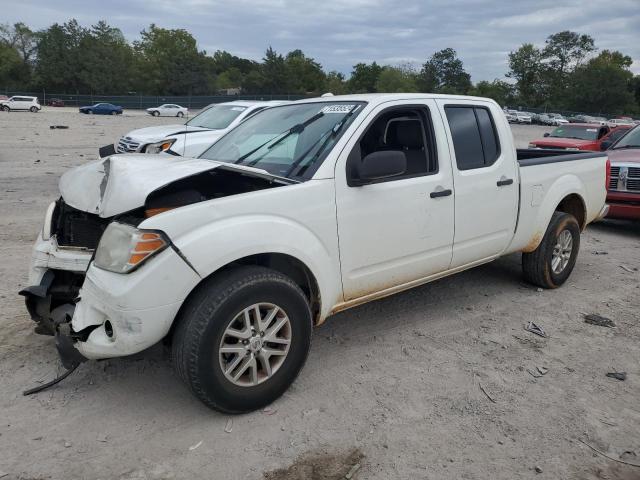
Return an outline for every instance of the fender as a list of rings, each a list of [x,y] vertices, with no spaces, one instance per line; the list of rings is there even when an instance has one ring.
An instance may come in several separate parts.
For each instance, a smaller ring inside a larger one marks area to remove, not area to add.
[[[517,224],[523,227],[522,232],[517,232],[508,251],[520,250],[524,252],[532,252],[538,247],[543,238],[552,216],[563,199],[569,195],[574,194],[579,195],[586,210],[584,183],[575,174],[566,174],[554,181],[548,189],[542,193],[542,202],[539,206],[535,206],[535,200],[533,196],[533,185],[529,186],[522,198],[521,218]],[[533,225],[527,230],[524,225]],[[535,218],[528,218],[533,213],[535,214]],[[585,209],[585,219],[589,219]],[[513,248],[519,246],[521,248]]]
[[[299,223],[284,217],[273,215],[243,215],[229,218],[200,227],[176,239],[172,239],[175,245],[194,266],[201,277],[205,278],[230,263],[252,255],[268,253],[280,253],[294,257],[306,265],[314,276],[320,289],[321,305],[321,318],[326,317],[334,305],[342,301],[342,284],[334,280],[340,277],[338,257],[328,250],[314,233]]]

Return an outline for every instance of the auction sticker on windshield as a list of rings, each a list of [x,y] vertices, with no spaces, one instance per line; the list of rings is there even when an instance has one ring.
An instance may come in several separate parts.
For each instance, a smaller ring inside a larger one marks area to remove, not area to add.
[[[357,105],[349,104],[339,104],[333,105],[323,107],[320,112],[326,114],[332,114],[330,113],[339,114],[345,114],[350,112]]]

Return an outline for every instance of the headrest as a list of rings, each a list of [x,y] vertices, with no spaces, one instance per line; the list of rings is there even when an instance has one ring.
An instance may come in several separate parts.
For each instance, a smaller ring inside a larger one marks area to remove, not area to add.
[[[391,145],[395,144],[404,148],[411,149],[418,149],[423,147],[422,126],[420,120],[410,119],[403,119],[389,121],[386,138],[386,144]]]

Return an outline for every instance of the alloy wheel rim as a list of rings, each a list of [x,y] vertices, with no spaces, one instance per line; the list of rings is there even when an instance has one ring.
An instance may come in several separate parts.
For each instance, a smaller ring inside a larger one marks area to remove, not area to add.
[[[554,247],[552,255],[551,264],[552,270],[555,274],[559,274],[563,272],[569,263],[573,248],[573,238],[569,230],[563,230],[558,236],[556,245]]]
[[[236,386],[248,387],[257,385],[271,378],[282,366],[288,354],[291,342],[291,323],[285,311],[275,304],[262,302],[254,304],[245,308],[236,315],[227,326],[221,338],[219,349],[219,360],[220,366],[226,378]]]

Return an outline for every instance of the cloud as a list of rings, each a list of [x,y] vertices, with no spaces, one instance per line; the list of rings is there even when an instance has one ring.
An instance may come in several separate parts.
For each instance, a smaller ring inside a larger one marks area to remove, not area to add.
[[[348,74],[355,63],[376,61],[381,64],[424,63],[433,52],[448,47],[455,48],[475,81],[502,78],[507,70],[507,54],[526,42],[542,46],[547,35],[563,30],[571,30],[592,35],[600,49],[618,49],[635,59],[632,69],[640,72],[640,13],[637,0],[617,0],[615,4],[588,3],[581,0],[537,0],[533,2],[502,0],[328,0],[311,2],[307,0],[165,0],[111,0],[107,2],[95,0],[56,0],[55,4],[49,0],[3,0],[3,22],[25,21],[35,28],[44,28],[55,22],[62,23],[73,17],[86,26],[102,19],[120,28],[130,41],[137,39],[140,31],[151,23],[168,28],[185,28],[195,36],[201,48],[211,52],[221,49],[259,61],[269,45],[282,53],[299,48],[322,64],[326,70],[336,70]]]

